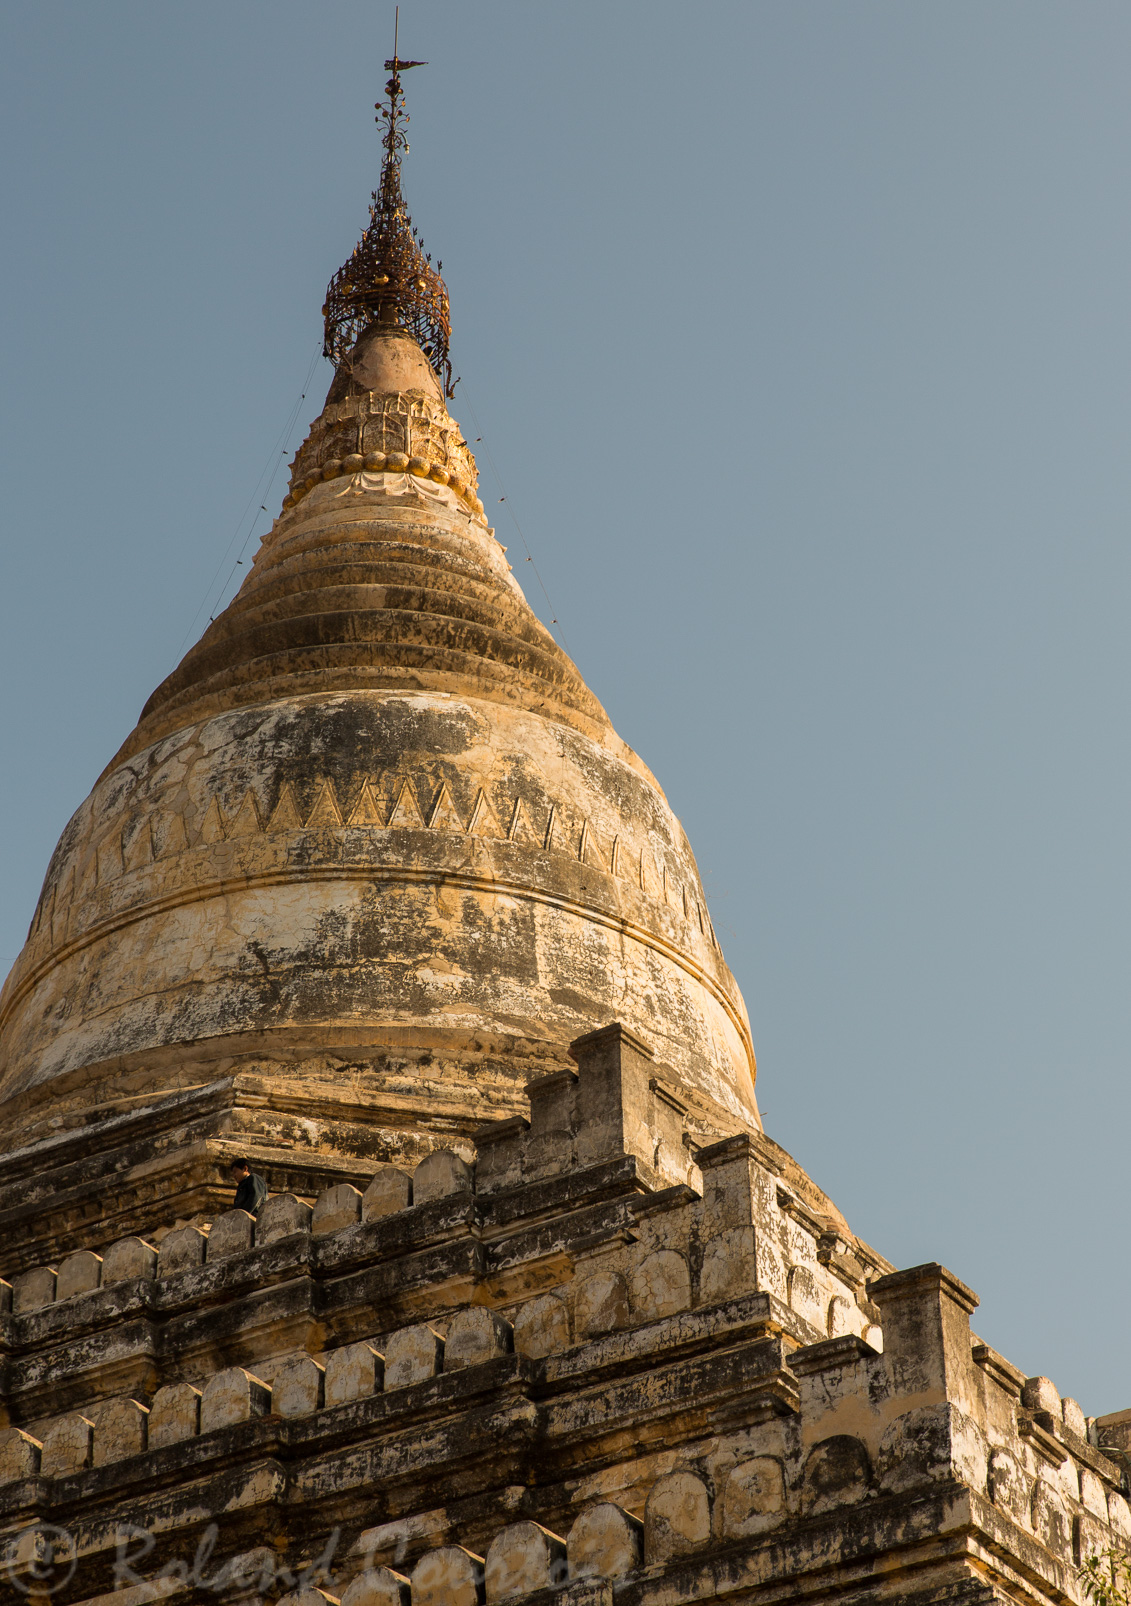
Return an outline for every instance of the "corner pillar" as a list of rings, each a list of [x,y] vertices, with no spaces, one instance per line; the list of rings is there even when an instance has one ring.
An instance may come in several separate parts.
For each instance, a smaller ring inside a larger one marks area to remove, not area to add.
[[[578,1065],[577,1104],[579,1118],[576,1145],[576,1162],[582,1166],[615,1158],[623,1154],[633,1154],[651,1170],[655,1161],[656,1140],[649,1126],[654,1104],[649,1084],[654,1057],[652,1049],[622,1024],[617,1022],[572,1041],[568,1052]]]
[[[975,1389],[969,1318],[980,1302],[974,1292],[939,1263],[927,1263],[871,1281],[867,1290],[881,1312],[884,1340],[884,1356],[894,1393],[914,1399],[916,1405],[955,1403],[969,1414],[975,1407]]]

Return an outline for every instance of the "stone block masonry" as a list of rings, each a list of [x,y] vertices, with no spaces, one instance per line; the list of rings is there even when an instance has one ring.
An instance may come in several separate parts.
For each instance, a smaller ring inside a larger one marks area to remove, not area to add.
[[[1078,1559],[1131,1536],[1119,1423],[1105,1432],[1043,1378],[1026,1379],[970,1332],[975,1295],[940,1265],[895,1272],[828,1214],[780,1149],[748,1132],[703,1147],[684,1141],[676,1102],[654,1075],[648,1044],[616,1025],[573,1043],[574,1071],[532,1081],[529,1120],[505,1119],[478,1133],[476,1163],[438,1149],[413,1169],[380,1168],[364,1190],[336,1183],[312,1202],[276,1194],[256,1221],[232,1211],[195,1227],[76,1250],[73,1275],[32,1267],[15,1279],[0,1322],[6,1427],[0,1432],[0,1541],[18,1578],[25,1533],[46,1522],[72,1536],[79,1563],[60,1600],[90,1602],[113,1590],[123,1514],[151,1541],[140,1577],[193,1557],[209,1534],[212,1575],[270,1563],[269,1600],[314,1557],[330,1557],[320,1588],[325,1602],[504,1602],[613,1592],[627,1603],[770,1598],[786,1577],[793,1593],[942,1601],[995,1589],[1015,1600],[1078,1600]],[[110,1264],[133,1271],[106,1286],[93,1272]]]

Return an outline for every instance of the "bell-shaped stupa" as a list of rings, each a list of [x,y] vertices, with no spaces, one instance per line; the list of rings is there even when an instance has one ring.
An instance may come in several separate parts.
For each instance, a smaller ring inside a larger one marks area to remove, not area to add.
[[[327,347],[338,369],[325,407],[296,458],[290,493],[239,594],[162,686],[64,834],[0,1014],[0,1222],[0,1577],[35,1606],[624,1606],[768,1606],[783,1599],[851,1606],[1078,1606],[1119,1597],[1086,1582],[1124,1576],[1131,1545],[1131,1411],[1090,1419],[1044,1375],[1027,1377],[970,1329],[978,1296],[937,1262],[898,1270],[854,1234],[832,1202],[758,1126],[746,1013],[714,938],[692,854],[660,790],[526,603],[484,518],[469,448],[449,413],[447,292],[414,238],[400,195],[400,70],[393,54],[383,180],[368,232],[327,296]]]
[[[697,1136],[759,1126],[745,1005],[721,955],[689,844],[650,771],[617,734],[576,668],[532,612],[484,515],[472,453],[450,411],[448,293],[413,231],[400,188],[404,117],[398,62],[388,86],[382,179],[362,241],[327,291],[326,350],[337,366],[326,404],[294,459],[290,489],[240,591],[146,704],[138,724],[64,831],[0,1008],[0,1115],[10,1144],[84,1126],[234,1075],[257,1077],[262,1097],[240,1127],[261,1153],[413,1154],[525,1106],[521,1090],[532,1077],[565,1066],[569,1041],[616,1018],[652,1045],[661,1082],[678,1091]]]

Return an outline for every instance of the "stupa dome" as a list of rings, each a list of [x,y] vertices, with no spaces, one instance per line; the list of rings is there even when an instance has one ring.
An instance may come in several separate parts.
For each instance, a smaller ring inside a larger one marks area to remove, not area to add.
[[[447,406],[446,292],[434,269],[410,282],[426,287],[431,328],[390,302],[383,262],[408,226],[397,184],[392,223],[376,207],[368,235],[332,286],[326,326],[341,335],[341,297],[369,312],[293,465],[290,491],[238,594],[146,704],[138,724],[61,836],[23,952],[0,995],[0,1102],[10,1142],[129,1109],[135,1103],[249,1069],[262,1078],[265,1122],[301,1123],[315,1107],[345,1148],[392,1146],[463,1131],[519,1109],[526,1080],[564,1065],[569,1041],[617,1018],[653,1046],[659,1082],[687,1104],[690,1129],[704,1134],[758,1126],[746,1008],[719,950],[690,846],[651,772],[617,734],[576,668],[531,611],[478,501],[474,458]],[[369,294],[362,268],[384,288]]]

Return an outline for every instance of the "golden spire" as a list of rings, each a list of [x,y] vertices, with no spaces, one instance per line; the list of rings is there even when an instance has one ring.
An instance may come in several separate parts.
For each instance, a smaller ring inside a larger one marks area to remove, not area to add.
[[[384,123],[384,153],[380,189],[372,195],[369,224],[351,256],[330,281],[323,311],[325,323],[324,353],[340,371],[349,367],[350,355],[362,333],[377,323],[401,329],[418,343],[450,398],[453,392],[449,355],[450,323],[448,295],[442,278],[421,245],[401,193],[400,164],[409,147],[404,130],[409,120],[403,101],[400,72],[426,63],[399,59],[395,34],[394,55],[384,66],[392,74],[386,85],[387,103],[377,103],[377,123]]]

